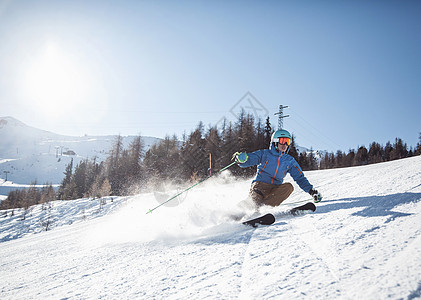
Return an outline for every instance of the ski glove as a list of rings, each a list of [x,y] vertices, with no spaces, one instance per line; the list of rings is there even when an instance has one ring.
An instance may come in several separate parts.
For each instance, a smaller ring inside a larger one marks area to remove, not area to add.
[[[309,194],[313,196],[314,202],[317,203],[321,201],[323,197],[322,197],[321,193],[320,193],[316,190],[315,189],[311,189],[309,192]]]
[[[236,152],[235,154],[234,152],[232,159],[234,160],[235,158],[235,162],[240,163],[244,163],[248,160],[248,156],[246,152]]]

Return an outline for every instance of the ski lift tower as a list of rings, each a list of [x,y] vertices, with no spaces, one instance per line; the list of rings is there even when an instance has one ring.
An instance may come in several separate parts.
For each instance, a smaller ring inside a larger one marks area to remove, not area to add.
[[[283,118],[289,117],[289,115],[284,115],[283,109],[286,108],[288,108],[288,106],[286,106],[280,105],[279,108],[279,112],[274,114],[274,115],[278,115],[278,130],[284,129],[283,128]]]

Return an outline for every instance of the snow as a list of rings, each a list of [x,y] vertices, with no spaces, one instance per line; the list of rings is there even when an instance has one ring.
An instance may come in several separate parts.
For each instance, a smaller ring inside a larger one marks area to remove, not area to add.
[[[98,163],[105,160],[115,141],[116,136],[66,136],[38,129],[27,125],[11,117],[0,117],[0,167],[1,171],[0,176],[0,195],[7,195],[12,190],[27,187],[36,180],[38,184],[52,183],[54,185],[59,185],[64,177],[63,174],[67,165],[73,160],[73,166],[76,166],[81,160],[95,158]],[[151,137],[142,136],[145,148],[145,152],[153,145],[159,142],[162,139]],[[122,137],[124,147],[127,148],[133,140],[134,136]],[[73,151],[76,155],[66,155],[67,151]],[[5,172],[7,172],[7,182]]]
[[[109,200],[100,211],[98,199],[80,199],[73,201],[54,201],[50,210],[51,230],[43,232],[40,220],[45,217],[48,210],[36,205],[26,216],[26,220],[21,222],[23,211],[15,211],[15,215],[0,213],[1,242],[0,247],[0,299],[64,298],[75,299],[122,298],[129,299],[204,299],[386,299],[413,299],[421,297],[421,156],[406,159],[368,166],[307,172],[307,177],[325,197],[315,212],[297,217],[278,217],[288,204],[275,209],[263,208],[261,214],[271,210],[278,218],[274,225],[255,229],[246,227],[230,220],[228,216],[239,212],[238,203],[246,197],[251,180],[235,180],[226,172],[199,185],[170,207],[162,207],[150,214],[145,213],[158,204],[152,192]],[[287,203],[298,202],[310,198],[294,184],[295,190]]]

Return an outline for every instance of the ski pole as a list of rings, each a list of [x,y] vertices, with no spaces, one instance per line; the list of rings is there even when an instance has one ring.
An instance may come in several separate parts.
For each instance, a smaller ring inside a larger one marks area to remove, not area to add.
[[[177,194],[159,205],[149,210],[146,214],[151,213],[158,208],[172,200],[179,196],[185,192],[191,189],[207,180],[217,174],[220,173],[225,170],[237,163],[238,162],[233,162],[227,166],[223,168],[217,172],[211,175],[193,185],[182,191]]]

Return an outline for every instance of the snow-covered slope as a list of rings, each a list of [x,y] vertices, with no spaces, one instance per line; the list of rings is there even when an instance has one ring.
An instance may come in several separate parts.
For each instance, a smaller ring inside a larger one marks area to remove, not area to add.
[[[94,218],[97,214],[92,210],[84,222],[77,210],[59,209],[64,202],[53,203],[57,210],[51,214],[61,220],[51,231],[38,232],[33,228],[42,224],[37,217],[43,210],[34,207],[31,218],[27,217],[28,225],[32,224],[32,230],[25,229],[17,217],[24,212],[15,210],[15,216],[1,216],[0,230],[16,238],[0,243],[0,299],[70,299],[124,298],[124,299],[415,299],[421,297],[421,156],[381,164],[341,169],[306,172],[308,179],[325,195],[316,212],[298,217],[279,217],[274,225],[252,229],[228,220],[229,215],[239,211],[236,205],[247,196],[250,181],[233,181],[227,172],[192,189],[184,199],[175,200],[170,207],[162,207],[147,215],[147,210],[158,204],[151,193],[107,202],[103,209],[109,209],[109,214]],[[289,204],[310,198],[295,185],[296,189],[288,201]],[[264,208],[262,212],[271,211],[278,215],[288,204],[275,209]],[[75,207],[83,207],[87,199],[76,200]],[[27,232],[13,235],[13,230]],[[108,206],[120,205],[115,209],[105,208]]]
[[[27,185],[36,180],[38,184],[43,184],[49,182],[53,184],[57,184],[61,183],[66,166],[73,159],[75,165],[85,158],[91,159],[96,157],[97,161],[103,161],[108,155],[110,149],[115,141],[116,136],[84,136],[78,137],[61,135],[31,127],[12,117],[0,117],[0,166],[1,170],[0,177],[0,195],[7,195],[10,190],[18,188],[19,184]],[[154,144],[160,141],[160,139],[151,137],[142,137],[145,147],[145,151]],[[132,135],[123,137],[123,145],[126,147],[134,140]],[[5,180],[7,171],[7,183]]]

